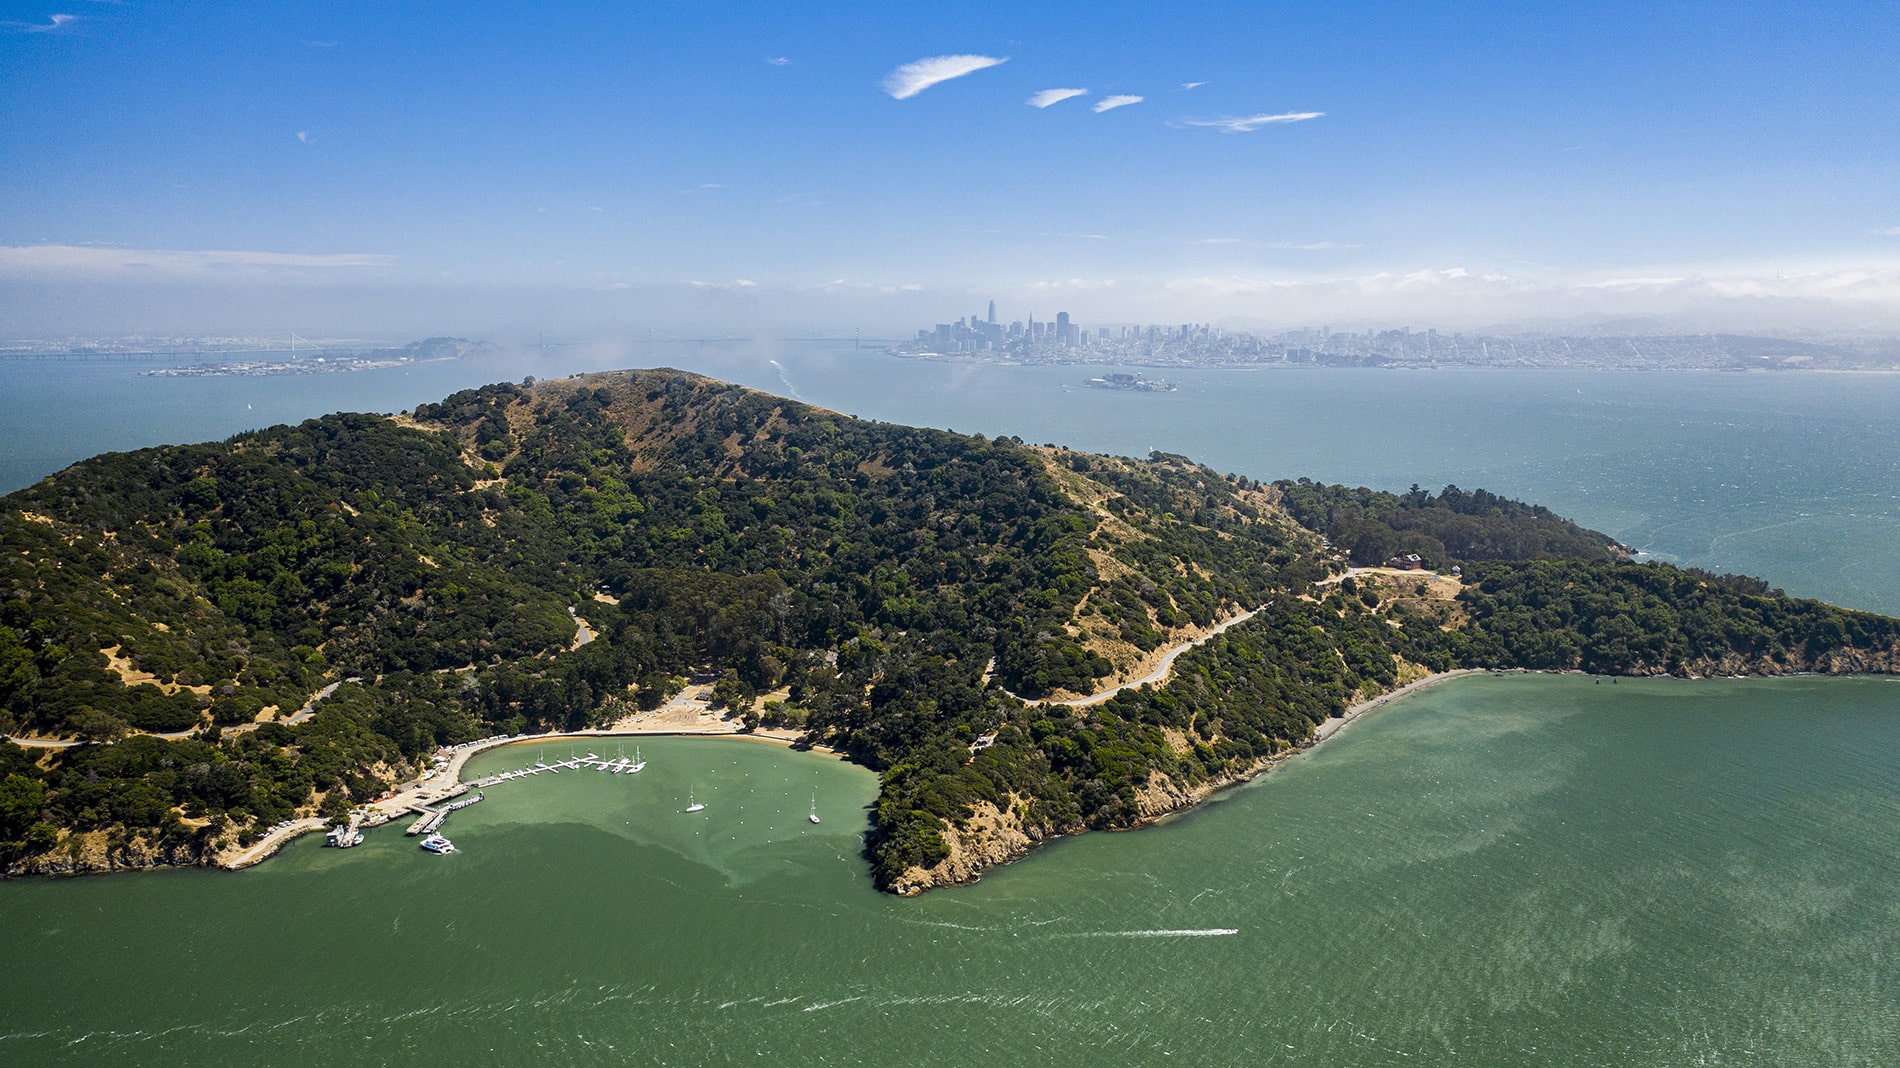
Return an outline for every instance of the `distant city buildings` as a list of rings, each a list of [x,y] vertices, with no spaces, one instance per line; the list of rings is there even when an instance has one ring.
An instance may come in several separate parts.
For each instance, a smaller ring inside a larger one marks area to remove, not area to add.
[[[1598,369],[1711,370],[1782,369],[1900,369],[1900,339],[1854,338],[1821,342],[1718,334],[1633,336],[1443,334],[1438,330],[1404,328],[1353,333],[1324,326],[1263,335],[1192,322],[1168,326],[1115,324],[1082,329],[1066,311],[1057,312],[1053,322],[1038,321],[1032,313],[1005,326],[996,322],[996,303],[991,300],[985,317],[974,315],[917,332],[916,340],[891,347],[895,354],[920,357],[959,356],[1029,363],[1102,363],[1150,366],[1221,366],[1296,365],[1420,368],[1455,366]]]

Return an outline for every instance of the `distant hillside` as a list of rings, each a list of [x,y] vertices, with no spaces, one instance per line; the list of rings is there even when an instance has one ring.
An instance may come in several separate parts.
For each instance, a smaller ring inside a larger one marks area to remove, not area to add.
[[[1776,596],[1751,583],[1616,562],[1606,540],[1538,509],[1476,491],[1398,496],[1301,482],[1267,486],[1160,453],[1140,461],[871,422],[678,372],[650,370],[466,391],[402,417],[336,415],[205,444],[97,456],[4,499],[0,523],[0,728],[91,743],[48,752],[0,743],[0,856],[12,872],[205,861],[218,847],[296,813],[339,813],[416,769],[436,747],[498,732],[588,725],[664,701],[690,672],[711,672],[718,697],[751,722],[793,726],[883,775],[870,856],[880,885],[906,891],[966,879],[1052,835],[1138,824],[1254,772],[1353,703],[1435,670],[1470,664],[1650,673],[1894,669],[1900,623]],[[1467,583],[1429,576],[1346,577],[1317,532],[1368,547],[1383,529],[1472,564]],[[1152,674],[1159,681],[1091,704],[1064,703]],[[1165,655],[1252,610],[1254,616],[1163,665]],[[348,681],[307,715],[292,717],[323,687]],[[598,637],[577,647],[574,610]]]

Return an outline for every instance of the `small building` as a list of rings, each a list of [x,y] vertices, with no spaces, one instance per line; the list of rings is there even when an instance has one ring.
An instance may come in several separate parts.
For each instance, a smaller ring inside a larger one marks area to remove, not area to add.
[[[1424,565],[1420,556],[1414,552],[1390,558],[1384,562],[1386,567],[1402,570],[1422,570]]]

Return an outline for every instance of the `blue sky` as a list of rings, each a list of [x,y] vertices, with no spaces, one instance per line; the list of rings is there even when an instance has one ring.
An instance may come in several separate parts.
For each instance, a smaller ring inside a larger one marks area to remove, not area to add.
[[[608,318],[670,330],[905,328],[966,314],[994,296],[1006,318],[1067,308],[1088,319],[1471,326],[1536,319],[1640,315],[1707,329],[1900,328],[1900,14],[1891,3],[1769,4],[1119,4],[386,4],[0,2],[0,334],[303,329],[353,333],[576,328]],[[952,77],[906,91],[896,75],[911,64]],[[1086,89],[1036,108],[1038,92]]]

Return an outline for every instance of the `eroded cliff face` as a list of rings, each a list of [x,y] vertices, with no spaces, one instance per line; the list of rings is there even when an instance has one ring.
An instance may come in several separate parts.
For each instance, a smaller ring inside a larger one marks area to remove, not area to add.
[[[211,857],[201,842],[189,840],[169,844],[154,842],[140,836],[117,841],[103,830],[69,836],[48,852],[16,860],[8,865],[5,874],[9,876],[28,875],[60,876],[175,867],[202,867],[211,864]]]
[[[978,801],[971,816],[960,826],[946,826],[942,833],[950,852],[946,859],[929,868],[911,867],[887,888],[900,895],[913,895],[931,889],[976,881],[985,869],[1012,861],[1022,856],[1047,835],[1025,829],[1015,805],[1005,812],[989,801]]]
[[[942,833],[951,854],[943,861],[931,867],[912,867],[888,887],[891,892],[907,896],[942,887],[977,882],[985,869],[1018,860],[1041,842],[1064,834],[1079,833],[1089,829],[1079,826],[1053,831],[1024,826],[1014,803],[1007,812],[986,801],[978,801],[973,814],[962,826],[946,826]],[[1219,790],[1247,781],[1304,748],[1300,746],[1257,761],[1240,772],[1189,786],[1158,772],[1136,792],[1139,818],[1133,822],[1107,829],[1127,830],[1148,825],[1164,816],[1190,808]]]

